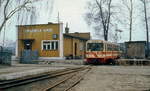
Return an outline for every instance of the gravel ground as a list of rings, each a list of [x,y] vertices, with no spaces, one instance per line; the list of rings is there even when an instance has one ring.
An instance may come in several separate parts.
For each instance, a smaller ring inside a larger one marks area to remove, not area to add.
[[[47,60],[46,62],[46,60],[38,62],[40,63],[38,64],[52,64],[52,65],[56,63],[56,64],[60,63],[58,64],[63,64],[76,65],[82,65],[83,63],[83,59],[73,59],[69,60],[55,60],[51,61]]]
[[[77,86],[73,88],[73,91],[137,91],[150,90],[150,66],[93,66],[92,70],[85,76],[84,80],[81,81]]]

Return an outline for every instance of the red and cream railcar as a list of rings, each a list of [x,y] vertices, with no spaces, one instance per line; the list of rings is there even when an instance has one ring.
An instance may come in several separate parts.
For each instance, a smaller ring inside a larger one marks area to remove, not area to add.
[[[115,59],[118,59],[119,58],[121,53],[120,50],[119,45],[118,45],[114,43],[109,42],[100,40],[89,40],[88,42],[87,40],[86,47],[86,51],[85,55],[86,59],[85,58],[84,63],[89,64],[115,64]]]

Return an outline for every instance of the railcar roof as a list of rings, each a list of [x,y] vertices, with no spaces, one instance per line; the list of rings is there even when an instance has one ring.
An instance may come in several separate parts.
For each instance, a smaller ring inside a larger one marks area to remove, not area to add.
[[[87,43],[90,42],[98,42],[110,44],[119,45],[117,43],[113,43],[108,41],[100,40],[88,40]]]

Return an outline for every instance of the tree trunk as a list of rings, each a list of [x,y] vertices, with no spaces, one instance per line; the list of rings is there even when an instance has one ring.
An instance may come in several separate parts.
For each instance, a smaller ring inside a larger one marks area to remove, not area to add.
[[[131,6],[130,11],[130,36],[129,41],[132,41],[132,23],[133,11],[133,4],[132,0],[130,0],[130,8]]]
[[[148,58],[149,54],[149,35],[148,26],[147,15],[146,2],[145,0],[143,1],[144,5],[144,9],[145,19],[146,29],[147,41],[147,53],[146,57]]]

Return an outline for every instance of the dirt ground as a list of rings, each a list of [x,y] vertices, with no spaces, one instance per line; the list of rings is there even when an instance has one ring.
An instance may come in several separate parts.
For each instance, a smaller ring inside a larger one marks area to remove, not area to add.
[[[74,87],[73,91],[144,91],[142,90],[150,91],[150,66],[92,66],[92,70],[88,73],[85,76],[84,80],[81,81],[78,85]]]

